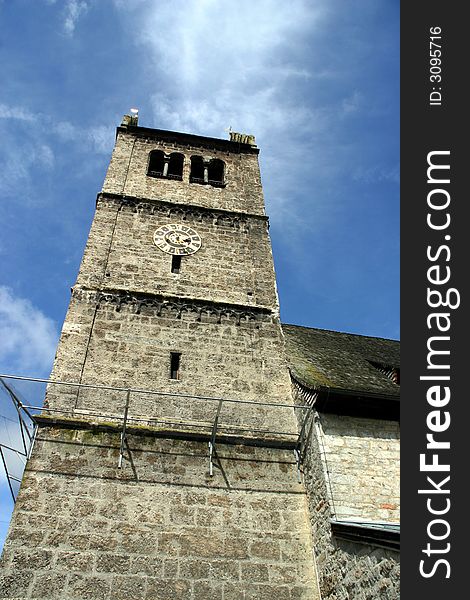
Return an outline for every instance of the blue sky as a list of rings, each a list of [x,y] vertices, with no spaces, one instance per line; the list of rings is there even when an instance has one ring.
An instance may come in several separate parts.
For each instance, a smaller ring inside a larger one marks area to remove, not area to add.
[[[272,239],[283,322],[398,339],[399,330],[399,0],[311,0],[307,1],[247,0],[0,0],[0,55],[3,73],[0,89],[0,339],[0,371],[47,378],[91,221],[96,195],[102,185],[117,126],[130,107],[139,107],[139,125],[227,138],[227,128],[256,135]],[[9,501],[4,482],[0,479],[0,521],[8,521]],[[7,421],[0,417],[0,435],[7,433]],[[0,416],[9,414],[0,396]]]

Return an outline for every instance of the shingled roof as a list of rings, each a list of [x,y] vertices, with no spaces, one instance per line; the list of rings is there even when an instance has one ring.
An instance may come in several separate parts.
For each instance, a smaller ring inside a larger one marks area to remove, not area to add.
[[[380,367],[399,369],[400,363],[400,345],[398,341],[298,326],[282,324],[282,328],[285,336],[287,356],[292,374],[300,383],[309,388],[347,391],[351,393],[391,396],[399,397],[400,387],[380,371]]]

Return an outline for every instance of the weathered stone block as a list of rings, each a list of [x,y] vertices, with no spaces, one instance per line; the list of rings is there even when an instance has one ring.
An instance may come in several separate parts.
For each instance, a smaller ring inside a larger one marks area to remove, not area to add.
[[[34,598],[63,600],[64,595],[64,591],[66,587],[67,575],[66,573],[52,573],[36,573],[31,592],[31,597]]]
[[[191,586],[189,582],[185,580],[169,580],[149,578],[147,581],[147,587],[145,595],[145,600],[166,600],[170,598],[177,600],[185,600],[190,597],[191,591]],[[202,598],[204,596],[198,596]]]
[[[84,576],[79,574],[75,574],[70,576],[65,593],[67,598],[79,600],[103,600],[103,598],[108,598],[108,594],[111,588],[111,580],[106,578],[102,578],[94,576]]]

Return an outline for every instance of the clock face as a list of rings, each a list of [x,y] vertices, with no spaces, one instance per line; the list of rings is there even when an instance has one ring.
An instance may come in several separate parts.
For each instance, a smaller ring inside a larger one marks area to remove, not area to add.
[[[195,230],[185,225],[179,224],[170,224],[159,227],[154,234],[154,242],[157,247],[164,252],[174,255],[187,255],[194,254],[201,246],[202,242],[200,237]]]

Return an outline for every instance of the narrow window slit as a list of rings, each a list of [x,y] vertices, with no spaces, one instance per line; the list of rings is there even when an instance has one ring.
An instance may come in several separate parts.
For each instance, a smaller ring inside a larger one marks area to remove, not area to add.
[[[180,272],[182,257],[179,255],[173,255],[172,257],[171,270],[172,273],[179,274]]]
[[[179,380],[180,378],[180,363],[181,353],[174,352],[170,352],[170,378],[173,379]]]

